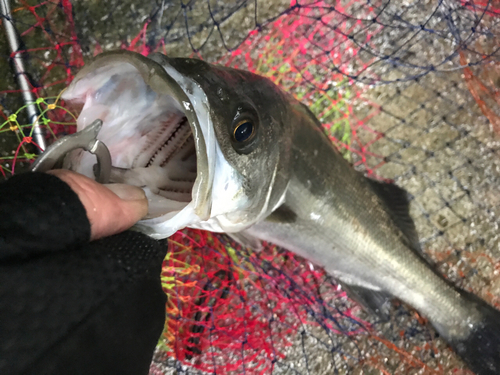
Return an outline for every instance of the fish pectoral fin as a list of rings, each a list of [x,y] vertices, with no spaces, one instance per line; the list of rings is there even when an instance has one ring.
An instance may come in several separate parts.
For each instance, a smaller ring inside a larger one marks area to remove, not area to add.
[[[378,291],[355,285],[350,285],[345,283],[341,283],[343,288],[349,297],[359,304],[360,304],[363,309],[368,312],[379,317],[382,321],[388,321],[390,318],[391,303],[392,299],[391,295],[383,291]]]
[[[266,221],[276,223],[291,223],[295,222],[297,218],[297,214],[289,207],[285,204],[282,204],[269,215],[265,218]]]
[[[246,248],[248,248],[254,251],[259,252],[263,249],[262,243],[259,239],[244,231],[239,232],[231,233],[226,233],[229,237],[239,244]]]
[[[409,204],[408,193],[403,189],[393,184],[373,180],[368,178],[368,180],[372,188],[385,204],[391,216],[394,223],[401,231],[405,236],[408,241],[408,246],[421,255],[424,255],[420,247],[418,235],[413,221],[409,214]]]

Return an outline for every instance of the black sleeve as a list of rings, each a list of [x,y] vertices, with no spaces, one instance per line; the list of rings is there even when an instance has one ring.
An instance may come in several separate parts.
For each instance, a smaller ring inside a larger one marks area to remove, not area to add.
[[[87,218],[85,210],[76,193],[64,182],[55,176],[43,173],[26,173],[15,176],[0,184],[0,260],[12,256],[26,256],[49,251],[57,251],[66,248],[70,245],[78,245],[89,241],[90,235],[90,224]]]
[[[40,239],[46,243],[38,244],[35,232],[29,229],[24,239],[16,235],[6,236],[9,241],[9,254],[16,254],[16,246],[22,250],[24,257],[12,256],[0,258],[0,374],[147,374],[154,349],[163,329],[165,316],[165,295],[162,291],[160,277],[162,262],[167,249],[166,242],[156,241],[140,233],[129,231],[97,241],[88,243],[88,220],[84,225],[86,229],[82,232],[75,227],[78,223],[69,217],[66,223],[74,233],[68,234],[63,220],[58,219],[56,214],[49,212],[50,220],[62,234],[45,234],[45,230],[39,230]],[[2,229],[15,226],[17,230],[23,231],[23,217],[18,215],[15,223],[2,223]],[[61,193],[61,185],[50,176],[48,184],[52,187],[49,195]],[[48,209],[39,209],[40,205],[36,204],[33,212],[43,216],[32,216],[30,220],[42,220]],[[59,198],[47,197],[45,187],[38,187],[48,201],[57,202],[64,195],[67,185],[63,183],[62,194]],[[62,204],[62,213],[65,218],[69,213]],[[30,195],[34,203],[43,198]],[[20,204],[12,203],[12,207],[27,207]],[[46,232],[53,232],[49,225]],[[44,177],[37,177],[37,181],[42,181]],[[0,207],[7,207],[3,201]]]

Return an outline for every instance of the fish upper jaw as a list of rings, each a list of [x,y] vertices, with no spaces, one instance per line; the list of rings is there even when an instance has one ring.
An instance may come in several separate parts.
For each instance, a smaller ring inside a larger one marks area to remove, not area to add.
[[[62,96],[67,102],[84,104],[77,120],[77,130],[81,130],[98,118],[104,122],[98,138],[109,147],[113,167],[110,182],[125,183],[143,188],[149,200],[148,216],[135,225],[137,229],[157,239],[165,238],[185,227],[199,228],[220,232],[240,231],[246,225],[239,219],[234,220],[234,213],[244,211],[250,202],[243,188],[243,177],[227,163],[216,139],[210,113],[209,102],[205,93],[191,78],[183,76],[166,63],[161,65],[141,55],[125,51],[100,54],[94,62],[84,67]],[[94,155],[76,151],[65,159],[65,167],[93,178]]]

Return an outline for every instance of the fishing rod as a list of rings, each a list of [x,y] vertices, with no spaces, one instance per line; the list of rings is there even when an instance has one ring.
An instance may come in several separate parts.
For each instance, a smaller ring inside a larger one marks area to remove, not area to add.
[[[43,131],[38,121],[39,113],[32,93],[30,87],[29,81],[26,74],[22,57],[19,47],[19,42],[13,20],[8,0],[0,0],[0,9],[7,38],[10,47],[13,63],[19,87],[20,87],[25,105],[27,109],[29,122],[33,127],[33,138],[40,148],[41,149],[36,148],[35,153],[40,154],[46,147],[46,143]]]

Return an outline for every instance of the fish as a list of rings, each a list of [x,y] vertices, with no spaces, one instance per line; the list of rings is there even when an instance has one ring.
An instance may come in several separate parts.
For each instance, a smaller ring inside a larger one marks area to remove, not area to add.
[[[257,249],[264,240],[289,250],[322,267],[370,312],[384,315],[391,300],[398,299],[414,308],[426,319],[477,375],[500,374],[500,312],[476,296],[455,286],[436,271],[423,255],[414,223],[409,214],[408,194],[396,185],[369,179],[350,165],[327,137],[320,122],[306,106],[265,78],[249,72],[211,64],[197,59],[168,57],[161,54],[152,54],[147,57],[128,51],[113,51],[99,55],[81,70],[63,94],[63,100],[82,107],[76,123],[79,131],[99,118],[104,122],[98,138],[108,146],[112,160],[111,181],[143,187],[149,201],[149,215],[137,223],[135,229],[157,239],[165,238],[186,227],[226,233],[244,245]],[[64,160],[64,167],[94,178],[95,156],[76,150]]]

